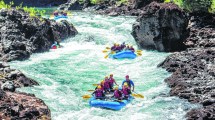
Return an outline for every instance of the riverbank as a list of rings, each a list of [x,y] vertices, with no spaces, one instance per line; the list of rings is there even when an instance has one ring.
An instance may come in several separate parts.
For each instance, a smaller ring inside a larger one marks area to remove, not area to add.
[[[200,103],[203,107],[189,111],[186,116],[188,120],[195,119],[215,119],[215,112],[214,108],[215,104],[215,86],[215,65],[214,61],[215,49],[215,28],[214,24],[215,18],[214,14],[212,14],[205,12],[192,13],[188,13],[184,11],[174,4],[170,3],[167,4],[161,3],[152,2],[144,8],[142,14],[138,17],[137,22],[133,25],[133,29],[132,34],[138,44],[140,48],[148,49],[152,49],[165,52],[175,52],[169,56],[161,63],[157,66],[164,68],[169,72],[173,73],[169,78],[165,79],[171,89],[170,94],[172,96],[179,96],[179,97],[187,100],[192,103]]]
[[[31,54],[36,53],[44,52],[49,50],[52,44],[56,41],[60,42],[66,38],[74,36],[78,33],[74,26],[66,21],[56,22],[52,20],[36,17],[28,16],[30,15],[22,10],[17,10],[13,8],[9,9],[0,9],[0,34],[1,32],[0,45],[1,50],[0,53],[1,61],[5,61],[0,63],[0,87],[1,85],[0,94],[0,105],[1,103],[0,112],[0,119],[51,119],[51,113],[48,107],[42,100],[37,98],[32,94],[28,94],[16,91],[16,88],[25,87],[32,87],[35,85],[39,85],[39,83],[34,80],[27,77],[20,71],[16,69],[11,69],[9,65],[6,62],[17,60],[25,60],[29,58]]]

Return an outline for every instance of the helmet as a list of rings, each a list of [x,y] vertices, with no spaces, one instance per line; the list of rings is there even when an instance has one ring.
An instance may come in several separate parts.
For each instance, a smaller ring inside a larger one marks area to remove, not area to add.
[[[114,46],[118,45],[116,44],[118,43],[114,43]]]
[[[106,76],[105,79],[108,79],[108,76]]]
[[[118,87],[117,86],[113,89],[118,90]]]
[[[110,74],[110,76],[113,76],[113,74]]]
[[[126,83],[125,81],[124,86],[128,86],[127,81]]]
[[[103,80],[102,79],[101,84],[104,84],[105,81]]]
[[[98,89],[102,89],[101,88],[100,84],[99,86],[97,86]]]
[[[129,75],[124,76],[127,78],[129,78]]]

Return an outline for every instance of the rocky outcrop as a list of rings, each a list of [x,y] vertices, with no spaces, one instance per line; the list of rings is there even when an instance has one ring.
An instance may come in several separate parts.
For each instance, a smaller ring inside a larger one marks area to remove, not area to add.
[[[152,2],[152,3],[145,7],[143,12],[140,16],[137,21],[138,23],[134,24],[133,27],[132,34],[139,46],[140,47],[146,49],[155,49],[159,51],[165,51],[167,52],[172,51],[176,51],[185,50],[186,47],[183,42],[184,42],[187,37],[188,33],[187,27],[188,25],[188,19],[184,11],[183,11],[174,4],[170,3],[166,4],[164,3],[160,3]]]
[[[2,61],[23,60],[29,58],[32,53],[48,51],[50,47],[55,41],[59,42],[62,40],[76,35],[77,31],[74,26],[66,21],[56,22],[53,20],[45,19],[37,17],[32,17],[30,16],[22,10],[18,10],[12,9],[9,10],[5,9],[1,9],[0,12],[0,57]],[[51,118],[51,113],[49,109],[42,100],[37,98],[31,94],[21,93],[16,91],[16,88],[23,87],[28,87],[39,84],[35,81],[27,77],[20,71],[15,69],[11,69],[9,65],[4,62],[0,62],[0,87],[1,85],[0,94],[0,119],[10,119],[14,120],[25,119],[30,119],[37,120],[35,119],[50,120]]]
[[[29,86],[28,87],[35,85],[40,85],[37,82],[27,77],[20,71],[15,69],[11,69],[9,65],[6,63],[0,63],[0,83],[1,89],[6,90],[8,90],[14,92],[15,90],[15,88],[25,87]]]
[[[48,6],[49,7],[53,6],[57,6],[67,2],[67,0],[4,0],[6,4],[7,3],[8,4],[13,1],[15,6],[19,6],[21,4],[24,6],[40,7],[44,7]]]
[[[11,69],[9,65],[6,63],[2,63],[1,61],[0,66],[0,87],[1,85],[0,92],[0,119],[27,119],[51,119],[51,113],[49,109],[42,100],[41,100],[37,98],[32,94],[20,93],[15,91],[16,88],[23,87],[29,87],[35,85],[39,85],[37,82],[27,77],[20,71],[15,69]]]
[[[32,53],[42,52],[47,51],[49,50],[51,45],[56,41],[60,41],[68,37],[75,36],[77,33],[77,31],[72,24],[71,24],[66,21],[58,22],[53,21],[55,20],[49,20],[36,17],[31,17],[26,13],[20,10],[18,11],[14,9],[6,10],[8,9],[1,9],[0,12],[0,36],[1,34],[0,41],[0,57],[1,57],[3,61],[22,60],[29,58]]]
[[[131,3],[133,8],[135,9],[139,9],[144,7],[154,1],[158,2],[162,2],[161,3],[165,1],[163,0],[130,0],[130,4]]]
[[[178,52],[175,53],[166,58],[167,59],[158,66],[165,68],[168,71],[174,73],[170,77],[165,80],[171,88],[170,94],[175,95],[188,100],[188,101],[202,104],[203,107],[198,109],[194,109],[187,113],[186,117],[190,120],[202,119],[205,120],[215,120],[215,38],[215,34],[214,15],[203,13],[205,14],[192,14],[189,24],[188,29],[190,30],[189,37],[185,41],[185,43],[188,48],[186,51]]]
[[[99,14],[103,14],[113,16],[123,15],[127,15],[138,16],[141,12],[143,7],[144,7],[153,1],[162,2],[164,1],[162,0],[128,0],[128,2],[126,3],[122,3],[118,0],[103,0],[100,2],[96,4],[91,3],[91,1],[89,0],[68,0],[68,2],[64,4],[60,5],[58,9],[63,10],[81,10],[90,11],[94,11]]]
[[[91,0],[83,0],[81,3],[80,0],[68,0],[67,3],[63,4],[58,7],[59,10],[81,10],[92,5],[90,1]]]
[[[6,119],[4,120],[12,119],[10,120],[27,119],[37,120],[35,119],[50,120],[51,118],[51,116],[49,108],[47,107],[43,101],[35,97],[34,95],[30,94],[23,93],[5,92],[4,91],[0,89],[0,119],[2,120]]]

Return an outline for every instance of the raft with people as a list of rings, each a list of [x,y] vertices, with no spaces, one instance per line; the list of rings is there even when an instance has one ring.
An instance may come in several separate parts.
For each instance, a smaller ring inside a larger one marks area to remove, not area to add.
[[[55,20],[56,21],[67,20],[69,18],[68,15],[69,13],[65,11],[54,11],[53,16],[52,14],[50,18]]]
[[[136,50],[136,52],[132,45],[126,45],[124,41],[122,44],[118,44],[116,43],[110,48],[111,47],[106,47],[106,50],[103,50],[103,53],[107,53],[107,56],[106,54],[105,58],[109,58],[107,57],[114,59],[123,59],[125,58],[130,59],[134,59],[138,56],[141,56],[142,55],[142,51],[140,50]]]
[[[62,47],[59,42],[56,42],[55,40],[54,44],[52,44],[50,49],[57,49]]]
[[[113,73],[112,75],[111,73],[109,78],[106,76],[104,80],[103,80],[98,84],[93,84],[97,86],[91,95],[87,95],[81,96],[85,99],[89,99],[89,105],[92,107],[98,107],[108,109],[116,110],[120,110],[128,104],[135,98],[133,97],[144,98],[144,96],[139,94],[137,94],[131,93],[134,92],[134,84],[132,80],[130,80],[128,75],[126,75],[125,79],[122,83],[122,87],[119,88],[118,85],[113,77]],[[115,83],[115,88],[114,86]],[[131,89],[132,87],[132,91]]]

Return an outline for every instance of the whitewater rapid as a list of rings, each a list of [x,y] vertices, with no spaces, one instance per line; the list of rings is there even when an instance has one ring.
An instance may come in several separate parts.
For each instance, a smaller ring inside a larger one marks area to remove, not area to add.
[[[16,61],[11,63],[12,67],[19,69],[29,77],[34,79],[39,82],[40,86],[24,88],[19,89],[19,91],[23,91],[28,93],[32,93],[43,100],[49,107],[51,111],[52,119],[57,120],[132,120],[158,120],[156,119],[165,120],[180,120],[185,119],[185,115],[187,111],[197,106],[189,103],[185,100],[180,99],[176,97],[169,97],[169,91],[170,89],[164,81],[164,79],[171,75],[163,69],[157,67],[157,65],[165,59],[168,54],[166,53],[160,53],[156,51],[149,51],[143,50],[143,55],[133,60],[122,60],[104,59],[105,54],[101,52],[106,46],[110,46],[114,43],[120,43],[125,42],[133,45],[137,48],[136,44],[131,34],[132,25],[135,21],[136,17],[115,17],[96,15],[91,13],[77,12],[73,12],[73,16],[69,21],[73,23],[79,32],[79,33],[76,37],[67,39],[60,44],[65,47],[55,50],[51,50],[48,52],[35,54],[31,56],[29,60],[23,61]],[[112,73],[118,84],[121,84],[122,80],[124,80],[124,76],[128,74],[135,84],[135,91],[145,96],[145,99],[136,99],[120,111],[115,111],[98,108],[94,108],[90,107],[87,100],[83,100],[81,96],[87,94],[92,94],[86,91],[94,89],[92,84],[100,82],[104,77]]]

